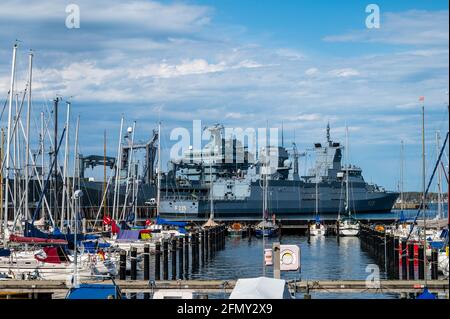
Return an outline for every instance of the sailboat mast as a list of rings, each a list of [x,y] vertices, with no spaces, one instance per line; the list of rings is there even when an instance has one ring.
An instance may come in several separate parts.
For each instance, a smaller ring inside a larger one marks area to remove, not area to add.
[[[441,189],[442,175],[441,167],[439,164],[437,168],[438,170],[438,178],[437,182],[438,190],[438,200],[437,215],[440,220],[442,213],[442,187]],[[437,157],[435,158],[439,158],[440,148],[440,136],[439,131],[436,131],[436,153]]]
[[[11,135],[12,113],[12,102],[14,94],[14,86],[15,70],[16,60],[17,44],[15,44],[13,48],[13,54],[11,72],[10,89],[9,94],[8,117],[7,137],[6,156],[6,173],[5,192],[4,215],[4,222],[3,241],[4,247],[7,247],[7,223],[8,219],[9,197],[9,183],[10,161],[10,139]]]
[[[400,188],[401,196],[400,194],[401,202],[401,212],[403,212],[404,208],[404,142],[405,141],[401,140],[401,159],[400,178]]]
[[[118,213],[118,206],[119,188],[120,177],[121,161],[121,143],[122,137],[123,123],[124,119],[122,115],[119,134],[118,147],[118,149],[116,161],[115,184],[114,198],[113,207],[113,219],[115,219]]]
[[[70,112],[71,102],[66,102],[67,109],[66,120],[66,127],[67,133],[65,139],[64,165],[63,176],[63,186],[62,201],[61,216],[60,229],[62,230],[64,225],[64,221],[66,218],[69,219],[69,215],[68,210],[69,212],[68,187],[68,183],[67,179],[68,173],[67,174],[68,168],[68,164],[69,142],[69,132]],[[67,199],[67,214],[66,211],[66,197]]]
[[[422,205],[424,225],[423,234],[423,240],[424,250],[425,252],[427,247],[426,244],[427,244],[426,237],[426,214],[425,193],[426,191],[425,186],[426,181],[425,180],[425,118],[424,103],[422,98]],[[424,268],[425,288],[427,285],[427,275],[428,265],[427,258],[424,258]]]
[[[103,162],[104,166],[103,187],[103,192],[104,196],[105,196],[107,192],[106,173],[107,175],[106,164],[107,166],[106,159],[106,130],[104,130],[104,164]],[[105,199],[103,201],[103,211],[104,217],[107,216],[107,203],[106,196]]]
[[[160,214],[160,198],[161,178],[161,122],[159,122],[158,125],[158,158],[157,185],[157,216],[161,215]]]
[[[348,127],[346,124],[346,148],[345,146],[346,152],[346,208],[345,206],[346,211],[350,216],[351,214],[349,202],[349,167],[350,163],[349,158],[349,150],[348,131]]]
[[[33,54],[30,50],[29,57],[29,65],[28,96],[27,106],[26,133],[26,144],[25,167],[25,218],[28,219],[29,217],[29,197],[28,199],[29,193],[29,164],[30,142],[30,128],[31,106],[32,80],[32,72]]]

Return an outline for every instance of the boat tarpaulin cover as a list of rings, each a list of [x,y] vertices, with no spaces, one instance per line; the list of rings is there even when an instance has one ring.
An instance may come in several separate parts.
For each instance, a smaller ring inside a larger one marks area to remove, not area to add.
[[[289,291],[287,289],[285,280],[269,278],[267,277],[259,277],[253,278],[239,279],[230,295],[229,299],[289,299],[290,297]]]
[[[11,252],[9,249],[0,248],[0,257],[6,257],[10,256]]]
[[[61,264],[61,260],[58,253],[58,248],[56,247],[44,247],[43,250],[45,254],[42,255],[40,254],[39,253],[35,255],[35,258],[39,261],[49,263]]]
[[[47,233],[43,232],[35,227],[32,223],[25,222],[25,227],[24,236],[27,237],[34,237],[50,239],[61,239],[66,240],[69,242],[74,242],[74,234],[65,234],[60,232],[57,228],[54,233]],[[77,240],[82,241],[82,240],[91,239],[96,239],[100,237],[101,236],[89,234],[91,235],[85,234],[77,234]]]
[[[168,225],[181,227],[185,227],[187,224],[187,222],[172,221],[168,220],[158,217],[157,218],[156,223],[160,225]]]
[[[428,288],[424,288],[424,289],[423,293],[416,298],[417,299],[436,299],[436,296],[433,294],[429,292]]]
[[[110,283],[110,285],[106,284],[81,284],[79,288],[71,289],[66,299],[108,299],[109,296],[117,297],[116,287]]]
[[[121,230],[121,231],[118,235],[118,240],[123,240],[121,241],[130,240],[138,240],[140,231],[138,230]]]

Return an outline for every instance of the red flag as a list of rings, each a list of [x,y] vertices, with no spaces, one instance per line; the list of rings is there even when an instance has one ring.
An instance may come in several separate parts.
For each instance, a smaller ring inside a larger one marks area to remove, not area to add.
[[[111,223],[111,217],[109,216],[104,216],[103,220],[103,224],[106,225],[110,225]]]
[[[116,234],[120,232],[120,228],[117,225],[115,221],[116,220],[111,220],[111,230],[113,234]]]

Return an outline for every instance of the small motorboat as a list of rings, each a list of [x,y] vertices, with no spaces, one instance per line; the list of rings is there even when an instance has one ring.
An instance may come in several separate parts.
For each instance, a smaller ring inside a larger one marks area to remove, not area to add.
[[[234,223],[226,229],[229,236],[234,237],[244,237],[248,234],[247,233],[248,228],[239,223]]]
[[[261,222],[256,226],[255,231],[255,236],[259,238],[266,237],[274,237],[278,236],[279,232],[279,226],[271,221],[266,220]]]

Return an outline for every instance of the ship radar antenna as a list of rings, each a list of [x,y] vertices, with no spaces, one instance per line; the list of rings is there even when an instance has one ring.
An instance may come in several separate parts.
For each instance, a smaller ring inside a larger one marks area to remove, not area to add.
[[[330,125],[328,121],[327,127],[326,131],[327,129],[327,133],[326,136],[327,138],[327,142],[330,142]]]

